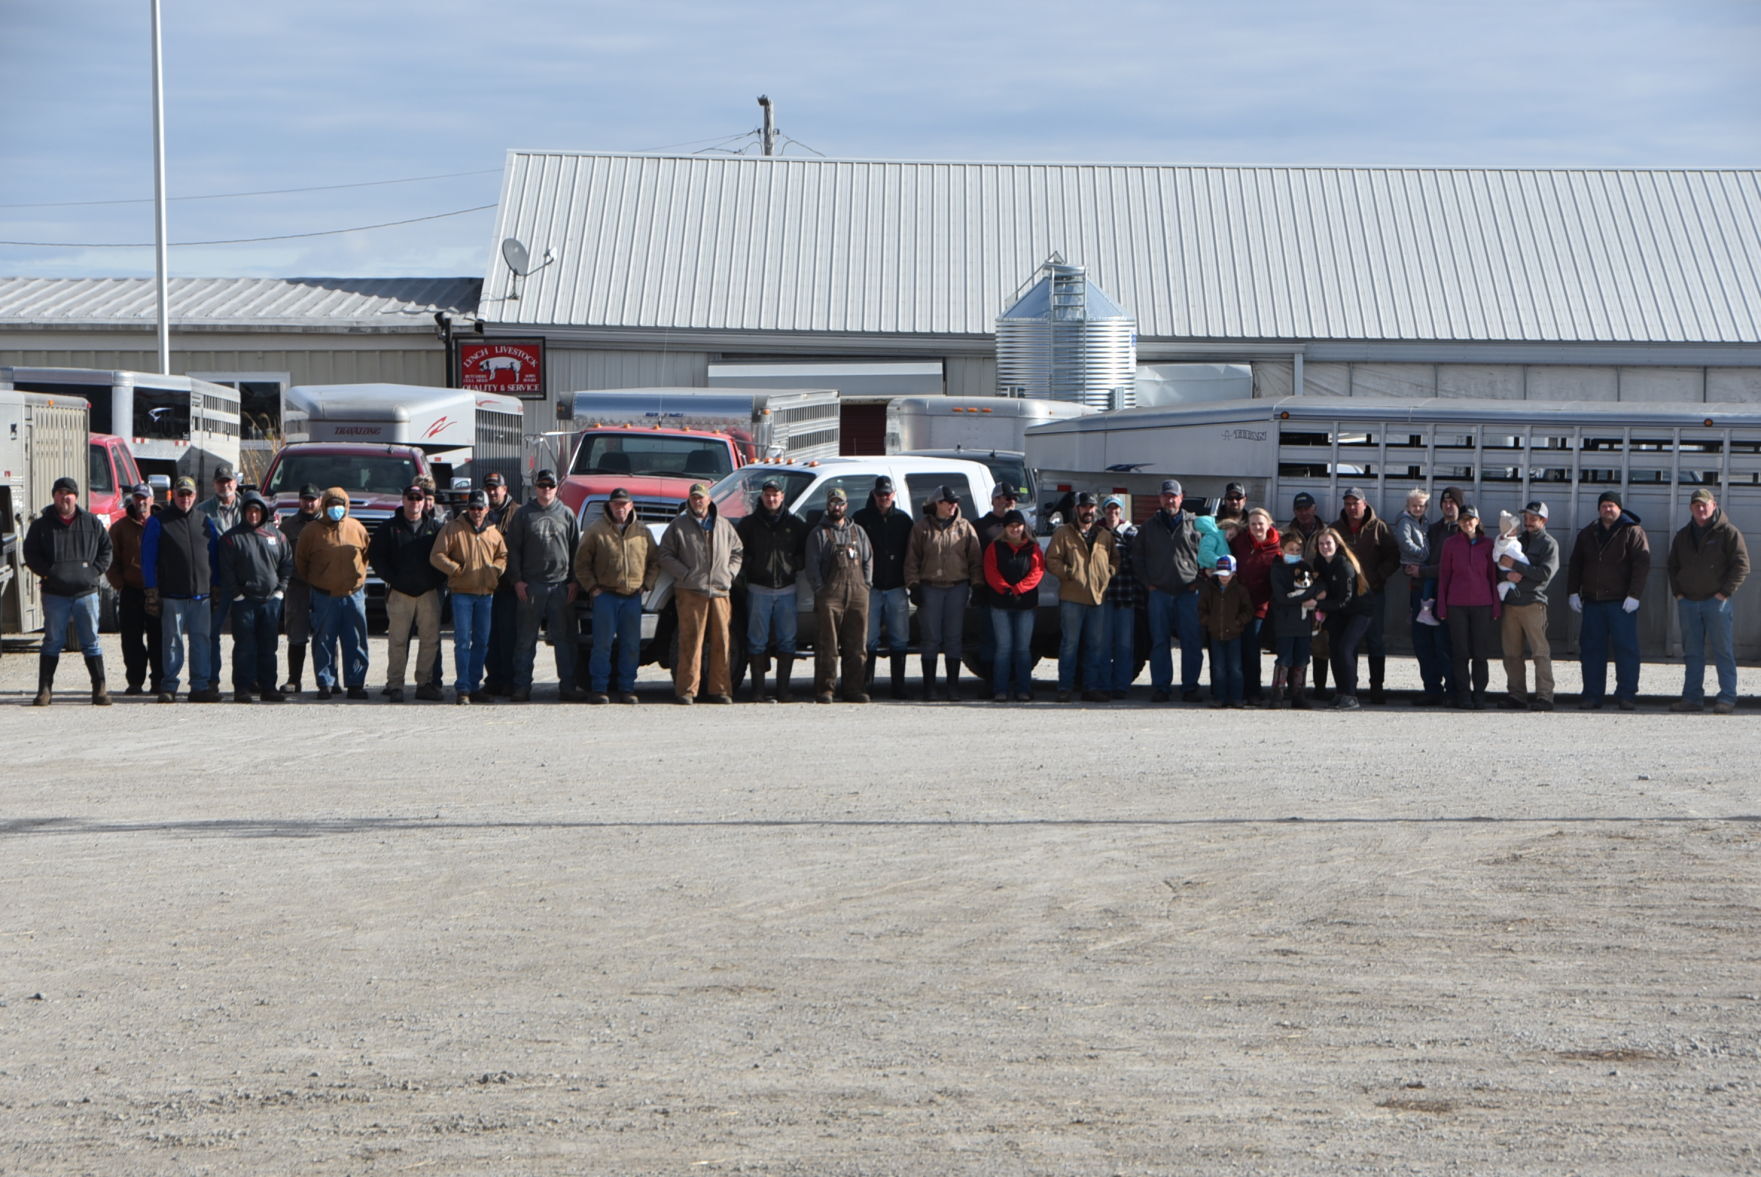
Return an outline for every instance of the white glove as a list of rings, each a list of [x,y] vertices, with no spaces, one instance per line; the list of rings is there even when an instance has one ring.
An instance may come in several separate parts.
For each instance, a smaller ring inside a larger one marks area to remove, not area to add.
[[[1640,599],[1628,596],[1624,599],[1622,605],[1623,612],[1630,614],[1636,612],[1640,606]]]
[[[272,599],[278,601],[284,599],[284,593],[278,589],[272,595]]]
[[[1582,614],[1582,603],[1580,594],[1574,594],[1569,595],[1568,602],[1571,611]]]

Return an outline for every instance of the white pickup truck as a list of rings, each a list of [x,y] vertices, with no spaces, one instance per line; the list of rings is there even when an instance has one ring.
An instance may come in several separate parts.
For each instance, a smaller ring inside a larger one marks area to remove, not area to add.
[[[987,466],[972,460],[891,455],[870,457],[834,457],[802,462],[760,462],[739,468],[711,486],[711,496],[718,513],[735,523],[755,507],[762,484],[773,477],[783,484],[786,506],[811,524],[817,523],[832,487],[844,489],[853,512],[866,505],[874,481],[884,474],[902,489],[896,505],[915,517],[944,484],[953,488],[959,497],[962,514],[971,520],[989,509],[993,477]],[[671,579],[663,573],[644,602],[642,662],[672,666],[676,630]],[[738,676],[745,659],[740,647],[745,632],[743,587],[736,586],[731,656]],[[811,649],[815,634],[813,602],[802,579],[798,644]],[[584,598],[576,604],[581,655],[585,659],[592,643],[590,606]],[[582,529],[592,524],[604,503],[589,501],[582,508]],[[651,523],[657,540],[666,527],[665,523]]]

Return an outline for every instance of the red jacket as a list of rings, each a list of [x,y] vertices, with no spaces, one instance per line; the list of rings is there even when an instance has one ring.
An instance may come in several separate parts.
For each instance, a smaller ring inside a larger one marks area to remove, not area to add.
[[[1281,539],[1276,527],[1269,527],[1266,540],[1256,545],[1249,531],[1242,529],[1231,543],[1231,550],[1237,561],[1236,577],[1248,591],[1254,607],[1254,616],[1261,619],[1266,618],[1270,600],[1270,575],[1272,566],[1281,560]]]
[[[984,551],[984,577],[991,591],[991,607],[1007,609],[1033,609],[1037,604],[1037,587],[1045,574],[1045,559],[1037,543],[1030,535],[1022,546],[1013,546],[1000,535]]]
[[[1499,574],[1492,555],[1494,541],[1482,533],[1471,545],[1466,535],[1458,532],[1445,541],[1439,567],[1436,616],[1444,620],[1451,605],[1474,606],[1490,605],[1495,619],[1501,615],[1501,602],[1496,590]]]

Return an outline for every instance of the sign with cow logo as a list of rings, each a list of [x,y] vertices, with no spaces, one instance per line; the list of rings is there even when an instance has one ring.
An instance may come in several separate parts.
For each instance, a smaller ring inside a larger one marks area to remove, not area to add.
[[[544,341],[540,339],[467,341],[455,340],[459,387],[531,399],[542,398],[544,381]]]

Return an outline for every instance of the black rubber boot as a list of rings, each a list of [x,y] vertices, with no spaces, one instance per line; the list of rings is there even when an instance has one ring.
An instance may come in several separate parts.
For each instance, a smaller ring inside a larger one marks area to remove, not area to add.
[[[899,652],[892,652],[890,659],[891,687],[891,697],[895,700],[904,700],[908,698],[905,682],[908,654]]]
[[[960,659],[953,656],[945,656],[945,682],[942,697],[945,701],[955,701],[959,700],[958,685],[960,670]]]
[[[775,702],[774,697],[765,691],[765,679],[769,669],[769,659],[764,657],[755,657],[748,660],[748,671],[751,682],[751,698],[754,703],[767,702]]]
[[[50,705],[52,701],[53,683],[59,660],[59,656],[39,655],[39,678],[38,691],[33,700],[33,705],[40,707]]]
[[[307,643],[300,643],[290,643],[288,650],[288,673],[289,681],[280,688],[283,693],[296,696],[301,690],[301,681],[307,654]]]
[[[793,701],[790,686],[790,680],[793,663],[795,659],[793,655],[778,655],[777,662],[775,700],[780,703],[789,703]]]
[[[935,656],[929,655],[920,657],[923,683],[923,690],[922,697],[924,701],[932,701],[936,698],[935,689],[937,674],[937,660]]]
[[[1328,662],[1316,660],[1311,663],[1315,698],[1322,701],[1327,701],[1333,697],[1327,689],[1328,675]]]
[[[1386,658],[1373,656],[1368,658],[1370,682],[1369,701],[1375,705],[1384,705],[1387,701],[1384,688],[1385,668]]]
[[[872,695],[874,688],[874,683],[878,659],[878,652],[871,652],[866,655],[864,670],[864,684],[862,693]]]
[[[111,699],[107,688],[106,675],[102,655],[98,656],[85,656],[85,662],[91,682],[92,690],[91,702],[95,706],[111,706]]]
[[[1310,705],[1305,695],[1304,684],[1308,667],[1300,667],[1292,670],[1289,675],[1289,685],[1290,705],[1292,709],[1301,710],[1309,709]]]

